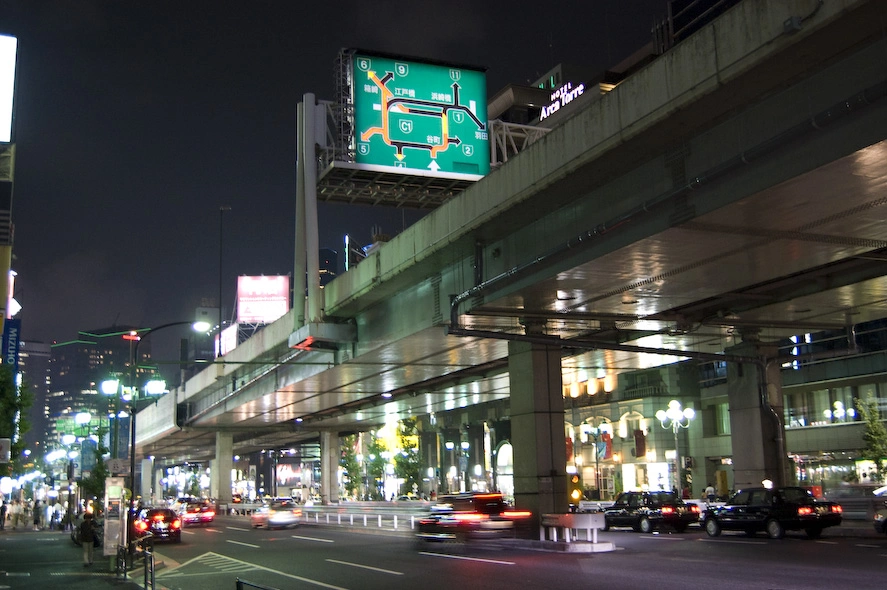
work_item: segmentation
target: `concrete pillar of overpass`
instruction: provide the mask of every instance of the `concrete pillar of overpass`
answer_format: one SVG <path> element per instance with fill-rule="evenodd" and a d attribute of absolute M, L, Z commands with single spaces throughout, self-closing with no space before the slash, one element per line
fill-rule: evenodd
<path fill-rule="evenodd" d="M 233 467 L 233 434 L 229 432 L 216 432 L 215 457 L 211 470 L 211 494 L 218 504 L 230 504 L 232 500 L 232 486 L 231 475 Z"/>
<path fill-rule="evenodd" d="M 143 503 L 147 505 L 153 505 L 154 488 L 153 479 L 154 474 L 153 463 L 154 463 L 152 458 L 146 458 L 141 460 L 140 481 L 139 492 L 142 498 Z"/>
<path fill-rule="evenodd" d="M 514 456 L 514 471 L 515 505 L 521 509 L 532 510 L 538 521 L 539 515 L 546 513 L 564 513 L 568 511 L 566 468 L 566 448 L 564 430 L 564 406 L 562 388 L 560 348 L 532 343 L 512 341 L 509 345 L 509 368 L 512 440 Z M 531 533 L 538 536 L 538 529 Z"/>
<path fill-rule="evenodd" d="M 338 432 L 332 431 L 320 431 L 321 473 L 321 492 L 322 504 L 338 503 L 339 499 L 338 492 L 338 484 L 337 477 L 340 453 Z"/>
<path fill-rule="evenodd" d="M 165 497 L 163 486 L 163 480 L 166 476 L 166 467 L 159 467 L 154 463 L 154 488 L 151 499 L 153 505 L 158 506 Z"/>
<path fill-rule="evenodd" d="M 777 345 L 761 343 L 754 332 L 743 334 L 743 342 L 726 350 L 727 354 L 760 359 L 760 363 L 728 363 L 727 390 L 729 403 L 732 447 L 732 463 L 735 489 L 760 485 L 763 480 L 770 480 L 777 486 L 789 483 L 788 461 L 785 443 L 784 406 L 781 385 L 780 367 L 777 359 Z"/>

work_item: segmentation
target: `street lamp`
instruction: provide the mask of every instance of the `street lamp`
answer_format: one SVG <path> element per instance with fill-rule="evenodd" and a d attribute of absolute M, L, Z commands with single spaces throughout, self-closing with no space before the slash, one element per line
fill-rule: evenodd
<path fill-rule="evenodd" d="M 210 327 L 207 322 L 179 321 L 164 324 L 141 331 L 135 330 L 130 333 L 130 339 L 133 343 L 131 347 L 130 372 L 130 445 L 129 451 L 130 457 L 130 505 L 127 517 L 127 525 L 124 530 L 124 546 L 128 548 L 129 522 L 135 507 L 135 471 L 136 431 L 136 417 L 138 409 L 139 395 L 139 390 L 136 386 L 138 358 L 138 349 L 142 339 L 159 330 L 179 326 L 190 325 L 194 331 L 207 331 Z"/>
<path fill-rule="evenodd" d="M 679 491 L 680 487 L 679 477 L 680 471 L 680 456 L 678 444 L 678 433 L 681 428 L 689 428 L 690 423 L 695 417 L 695 411 L 691 408 L 681 409 L 681 403 L 676 400 L 669 401 L 667 410 L 658 410 L 655 415 L 661 424 L 662 428 L 666 429 L 671 428 L 674 436 L 675 462 L 674 489 Z"/>

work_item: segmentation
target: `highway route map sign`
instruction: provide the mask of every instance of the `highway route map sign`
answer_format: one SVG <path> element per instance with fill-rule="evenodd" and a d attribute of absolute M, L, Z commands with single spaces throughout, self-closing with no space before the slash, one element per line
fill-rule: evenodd
<path fill-rule="evenodd" d="M 486 79 L 482 70 L 359 53 L 352 55 L 352 94 L 355 124 L 355 163 L 369 167 L 385 167 L 401 173 L 480 179 L 489 172 L 490 153 L 486 103 Z"/>

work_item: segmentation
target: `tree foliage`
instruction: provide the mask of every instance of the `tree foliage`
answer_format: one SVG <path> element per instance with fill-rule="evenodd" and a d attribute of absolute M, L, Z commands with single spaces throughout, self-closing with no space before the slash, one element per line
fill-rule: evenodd
<path fill-rule="evenodd" d="M 884 470 L 884 462 L 887 458 L 887 430 L 881 417 L 877 401 L 873 399 L 862 400 L 856 399 L 856 405 L 865 423 L 865 428 L 863 434 L 863 442 L 862 457 L 875 463 L 876 476 L 878 481 L 882 481 L 882 477 Z"/>
<path fill-rule="evenodd" d="M 397 477 L 403 480 L 403 492 L 408 493 L 413 491 L 415 485 L 417 490 L 421 482 L 420 473 L 420 462 L 418 427 L 418 419 L 413 418 L 404 420 L 399 423 L 398 440 L 400 450 L 394 458 L 394 470 Z"/>
<path fill-rule="evenodd" d="M 24 472 L 24 463 L 28 459 L 22 455 L 25 448 L 24 436 L 30 429 L 30 422 L 28 418 L 28 413 L 33 403 L 33 395 L 26 381 L 20 387 L 16 387 L 12 366 L 3 363 L 0 367 L 0 438 L 11 438 L 11 462 L 7 467 L 7 475 L 20 474 Z"/>
<path fill-rule="evenodd" d="M 105 480 L 110 474 L 107 465 L 104 460 L 104 456 L 109 454 L 109 448 L 104 445 L 104 440 L 108 430 L 107 428 L 100 426 L 97 431 L 98 445 L 89 451 L 95 454 L 95 463 L 93 468 L 88 476 L 81 479 L 80 485 L 83 490 L 83 493 L 86 497 L 98 499 L 99 506 L 104 504 Z"/>
<path fill-rule="evenodd" d="M 368 491 L 371 500 L 384 500 L 382 488 L 384 477 L 385 466 L 387 462 L 382 453 L 388 452 L 383 440 L 377 437 L 372 431 L 370 441 L 367 447 L 367 456 L 365 460 L 369 482 L 368 483 L 369 488 Z"/>
<path fill-rule="evenodd" d="M 344 488 L 347 496 L 352 497 L 356 497 L 359 493 L 361 477 L 360 466 L 357 457 L 358 454 L 356 448 L 359 438 L 357 434 L 354 434 L 343 437 L 342 441 L 340 461 L 340 465 L 343 469 L 344 475 Z"/>

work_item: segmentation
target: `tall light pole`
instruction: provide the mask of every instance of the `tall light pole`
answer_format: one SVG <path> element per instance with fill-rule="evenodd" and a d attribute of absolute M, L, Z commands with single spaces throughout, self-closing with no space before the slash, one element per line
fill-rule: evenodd
<path fill-rule="evenodd" d="M 678 433 L 681 428 L 689 428 L 690 422 L 695 418 L 695 411 L 691 408 L 681 409 L 681 403 L 676 400 L 669 401 L 667 410 L 658 410 L 655 415 L 661 424 L 662 428 L 666 429 L 671 428 L 674 436 L 675 458 L 674 489 L 680 491 L 680 456 L 678 444 Z"/>
<path fill-rule="evenodd" d="M 205 331 L 210 328 L 207 322 L 178 321 L 164 324 L 141 331 L 135 330 L 130 333 L 130 338 L 133 343 L 131 350 L 130 367 L 130 447 L 129 451 L 130 457 L 130 504 L 126 521 L 127 525 L 124 529 L 124 546 L 128 548 L 129 526 L 135 506 L 135 483 L 136 419 L 140 390 L 136 385 L 138 360 L 138 350 L 142 339 L 160 330 L 177 326 L 190 325 L 196 331 Z"/>
<path fill-rule="evenodd" d="M 222 296 L 223 298 L 223 226 L 224 212 L 232 210 L 229 205 L 221 205 L 219 209 L 220 216 L 219 217 L 219 289 L 218 293 L 219 297 L 218 303 L 219 309 L 218 316 L 218 320 L 220 344 L 221 346 L 221 333 L 223 325 Z"/>

